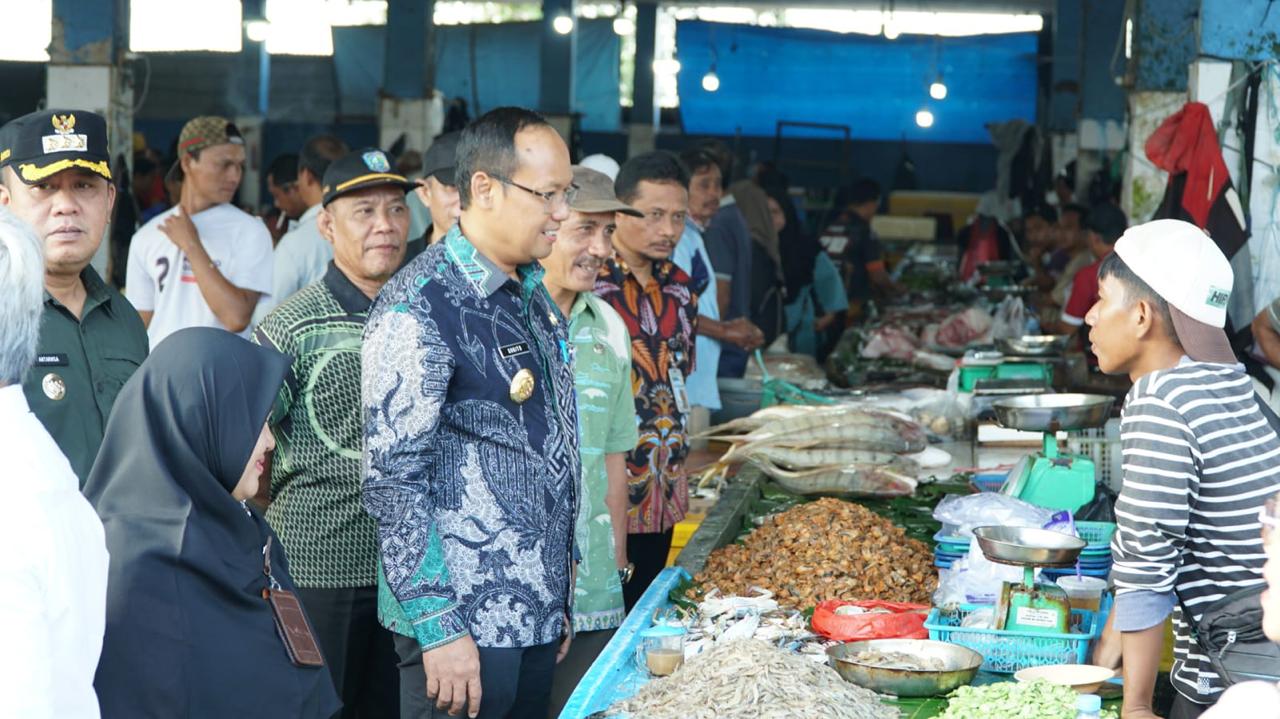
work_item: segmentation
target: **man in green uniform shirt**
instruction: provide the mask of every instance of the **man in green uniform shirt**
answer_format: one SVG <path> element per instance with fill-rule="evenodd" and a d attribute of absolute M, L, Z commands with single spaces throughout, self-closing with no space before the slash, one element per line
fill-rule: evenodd
<path fill-rule="evenodd" d="M 67 458 L 83 486 L 101 444 L 104 428 L 118 392 L 149 352 L 146 330 L 135 308 L 113 288 L 109 287 L 89 264 L 103 240 L 116 196 L 109 165 L 106 122 L 100 115 L 78 110 L 50 110 L 21 116 L 0 128 L 0 166 L 4 181 L 0 186 L 0 202 L 33 227 L 43 243 L 45 256 L 44 303 L 36 363 L 25 375 L 23 386 L 28 403 Z"/>
<path fill-rule="evenodd" d="M 344 705 L 336 719 L 397 716 L 399 702 L 397 660 L 391 633 L 377 622 L 377 550 L 376 523 L 361 507 L 361 455 L 363 436 L 360 399 L 362 335 L 373 298 L 404 262 L 410 215 L 405 196 L 414 184 L 390 171 L 390 162 L 383 152 L 369 147 L 334 160 L 324 174 L 322 208 L 315 221 L 319 232 L 333 247 L 334 257 L 325 274 L 274 309 L 255 330 L 254 341 L 294 357 L 269 421 L 278 446 L 271 469 L 270 503 L 265 516 L 288 552 L 290 571 Z"/>
<path fill-rule="evenodd" d="M 622 584 L 629 580 L 632 569 L 626 553 L 628 495 L 625 456 L 639 442 L 631 380 L 630 336 L 621 317 L 592 291 L 603 262 L 613 255 L 612 242 L 617 212 L 639 217 L 643 214 L 616 199 L 612 181 L 602 173 L 578 166 L 573 168 L 573 184 L 579 189 L 567 220 L 561 224 L 551 254 L 541 262 L 547 272 L 543 280 L 553 301 L 570 321 L 570 337 L 575 351 L 575 385 L 580 426 L 581 498 L 575 531 L 580 555 L 574 599 L 574 641 L 556 671 L 552 689 L 552 715 L 557 715 L 571 693 L 625 616 Z"/>

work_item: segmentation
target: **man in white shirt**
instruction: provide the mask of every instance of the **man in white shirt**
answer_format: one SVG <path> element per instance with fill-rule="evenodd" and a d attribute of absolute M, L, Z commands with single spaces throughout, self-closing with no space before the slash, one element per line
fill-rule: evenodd
<path fill-rule="evenodd" d="M 260 302 L 255 318 L 254 325 L 271 310 L 308 285 L 324 276 L 334 253 L 332 245 L 322 237 L 317 225 L 317 219 L 322 207 L 323 190 L 322 179 L 331 162 L 347 154 L 350 150 L 341 139 L 331 135 L 318 135 L 308 140 L 299 154 L 296 184 L 298 194 L 306 208 L 295 227 L 284 235 L 275 249 L 273 286 L 271 297 Z"/>
<path fill-rule="evenodd" d="M 0 693 L 0 716 L 30 719 L 96 719 L 100 716 L 93 681 L 102 647 L 108 562 L 102 523 L 79 491 L 79 482 L 68 461 L 36 417 L 30 412 L 21 385 L 22 375 L 35 361 L 44 290 L 41 245 L 33 231 L 6 209 L 0 208 L 0 294 L 6 301 L 0 304 L 0 478 L 4 483 L 6 501 L 0 504 Z"/>
<path fill-rule="evenodd" d="M 130 245 L 125 297 L 133 304 L 147 325 L 152 348 L 173 332 L 188 327 L 216 327 L 248 337 L 252 318 L 259 299 L 272 293 L 272 241 L 263 222 L 230 204 L 240 184 L 245 162 L 244 142 L 236 126 L 224 118 L 207 116 L 193 119 L 182 130 L 178 147 L 179 159 L 174 169 L 180 168 L 183 180 L 179 204 L 139 228 Z"/>

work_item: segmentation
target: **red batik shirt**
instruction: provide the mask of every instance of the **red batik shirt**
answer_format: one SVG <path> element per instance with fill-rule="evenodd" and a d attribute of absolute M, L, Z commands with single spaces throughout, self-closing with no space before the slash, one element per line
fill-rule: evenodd
<path fill-rule="evenodd" d="M 632 378 L 640 442 L 627 456 L 629 492 L 628 533 L 660 533 L 672 529 L 688 512 L 688 480 L 685 472 L 687 417 L 678 409 L 669 373 L 674 367 L 686 380 L 693 369 L 698 297 L 691 292 L 689 276 L 669 261 L 655 262 L 651 280 L 643 288 L 622 259 L 615 258 L 602 267 L 594 292 L 616 310 L 627 325 L 632 347 Z"/>

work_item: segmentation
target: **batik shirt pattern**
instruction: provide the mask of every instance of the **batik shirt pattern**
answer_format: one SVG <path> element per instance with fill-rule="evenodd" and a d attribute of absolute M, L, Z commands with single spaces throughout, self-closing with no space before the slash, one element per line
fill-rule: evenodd
<path fill-rule="evenodd" d="M 456 228 L 393 277 L 374 303 L 364 337 L 362 394 L 365 428 L 363 505 L 377 522 L 380 556 L 379 613 L 382 623 L 399 634 L 416 638 L 425 651 L 468 634 L 482 647 L 527 647 L 558 641 L 570 610 L 570 571 L 580 472 L 572 354 L 565 320 L 542 285 L 542 269 L 535 263 L 518 268 L 518 283 L 485 258 Z M 534 376 L 534 391 L 521 403 L 512 398 L 513 379 L 525 369 Z"/>
<path fill-rule="evenodd" d="M 673 528 L 688 512 L 688 484 L 683 462 L 687 455 L 687 418 L 677 405 L 671 374 L 673 368 L 686 379 L 694 367 L 697 297 L 690 290 L 691 278 L 669 261 L 654 263 L 652 278 L 644 287 L 619 257 L 605 264 L 596 282 L 595 294 L 605 300 L 623 319 L 631 338 L 633 386 L 640 441 L 627 458 L 629 501 L 628 533 L 661 533 Z"/>

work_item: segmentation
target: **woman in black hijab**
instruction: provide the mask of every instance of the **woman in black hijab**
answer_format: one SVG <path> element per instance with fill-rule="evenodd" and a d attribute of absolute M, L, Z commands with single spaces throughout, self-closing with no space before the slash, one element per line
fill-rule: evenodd
<path fill-rule="evenodd" d="M 256 493 L 265 453 L 274 445 L 264 424 L 291 360 L 219 329 L 197 328 L 176 332 L 161 343 L 122 389 L 106 429 L 102 448 L 83 490 L 103 521 L 110 558 L 105 639 L 95 683 L 104 719 L 152 717 L 317 717 L 330 717 L 340 706 L 326 667 L 294 664 L 278 632 L 271 604 L 263 595 L 274 579 L 283 590 L 294 591 L 281 545 L 259 513 L 244 502 Z"/>
<path fill-rule="evenodd" d="M 839 272 L 816 239 L 805 232 L 785 183 L 770 183 L 763 186 L 773 224 L 778 234 L 787 301 L 785 312 L 789 348 L 792 352 L 814 356 L 819 362 L 823 361 L 843 331 L 844 317 L 848 304 Z"/>

